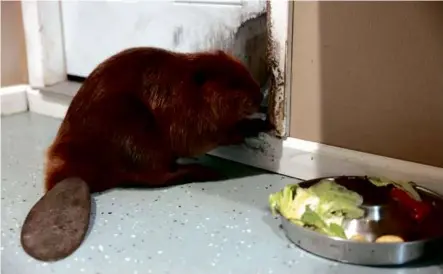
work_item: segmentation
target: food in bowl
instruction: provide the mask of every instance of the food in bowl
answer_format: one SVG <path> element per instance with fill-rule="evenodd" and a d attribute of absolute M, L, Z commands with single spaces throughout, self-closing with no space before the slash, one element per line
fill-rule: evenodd
<path fill-rule="evenodd" d="M 308 187 L 302 187 L 297 184 L 286 185 L 281 191 L 270 194 L 269 199 L 269 205 L 274 216 L 277 212 L 289 221 L 295 224 L 314 231 L 333 237 L 355 241 L 368 242 L 368 240 L 362 235 L 357 234 L 353 235 L 347 235 L 344 227 L 344 222 L 350 220 L 363 218 L 366 215 L 362 205 L 366 203 L 371 203 L 371 196 L 377 196 L 376 192 L 372 193 L 373 189 L 383 189 L 383 193 L 387 193 L 386 199 L 405 209 L 411 219 L 420 222 L 426 219 L 429 215 L 433 206 L 422 200 L 421 196 L 415 189 L 413 184 L 408 182 L 397 182 L 384 178 L 366 177 L 369 185 L 372 185 L 371 195 L 366 195 L 364 199 L 361 191 L 354 191 L 337 182 L 332 179 L 323 179 Z M 377 243 L 398 242 L 406 241 L 399 235 L 393 235 L 389 231 L 387 235 L 382 235 L 373 241 Z"/>
<path fill-rule="evenodd" d="M 269 198 L 270 207 L 274 215 L 276 211 L 295 224 L 335 237 L 346 238 L 342 225 L 344 218 L 359 218 L 364 215 L 364 211 L 359 207 L 363 201 L 362 197 L 358 193 L 350 191 L 344 187 L 330 180 L 323 180 L 318 183 L 308 188 L 302 188 L 295 184 L 285 186 L 283 190 L 279 192 L 271 194 Z"/>
<path fill-rule="evenodd" d="M 356 234 L 352 236 L 348 239 L 361 242 L 367 242 L 366 238 L 362 235 L 358 234 Z"/>
<path fill-rule="evenodd" d="M 394 235 L 384 235 L 379 237 L 374 241 L 377 243 L 389 243 L 400 242 L 404 242 L 404 241 L 401 237 Z"/>

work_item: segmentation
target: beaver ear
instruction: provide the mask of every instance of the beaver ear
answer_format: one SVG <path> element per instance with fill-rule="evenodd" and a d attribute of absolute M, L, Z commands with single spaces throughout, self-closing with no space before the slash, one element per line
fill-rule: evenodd
<path fill-rule="evenodd" d="M 224 51 L 219 49 L 215 51 L 216 55 L 226 56 L 228 54 Z"/>

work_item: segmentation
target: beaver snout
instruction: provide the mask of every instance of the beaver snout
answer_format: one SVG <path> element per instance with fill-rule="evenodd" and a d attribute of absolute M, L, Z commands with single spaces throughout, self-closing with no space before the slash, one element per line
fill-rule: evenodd
<path fill-rule="evenodd" d="M 255 93 L 245 102 L 246 110 L 246 115 L 248 116 L 253 114 L 260 110 L 259 109 L 264 97 L 263 94 L 259 93 Z"/>

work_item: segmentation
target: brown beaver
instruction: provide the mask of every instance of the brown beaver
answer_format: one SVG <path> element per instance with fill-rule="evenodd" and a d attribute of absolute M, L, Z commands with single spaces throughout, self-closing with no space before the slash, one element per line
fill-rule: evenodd
<path fill-rule="evenodd" d="M 48 150 L 45 174 L 46 194 L 36 203 L 27 216 L 22 229 L 21 240 L 24 250 L 34 258 L 46 261 L 57 260 L 68 256 L 79 247 L 89 226 L 90 204 L 90 194 L 129 184 L 148 187 L 162 187 L 191 182 L 215 180 L 220 177 L 217 172 L 197 164 L 178 165 L 177 158 L 199 156 L 221 145 L 241 144 L 246 137 L 253 137 L 272 128 L 268 122 L 260 119 L 246 119 L 257 111 L 263 98 L 259 86 L 245 67 L 237 60 L 222 51 L 202 52 L 193 54 L 177 53 L 161 49 L 144 47 L 127 49 L 109 58 L 95 68 L 85 81 L 71 103 L 54 141 Z"/>

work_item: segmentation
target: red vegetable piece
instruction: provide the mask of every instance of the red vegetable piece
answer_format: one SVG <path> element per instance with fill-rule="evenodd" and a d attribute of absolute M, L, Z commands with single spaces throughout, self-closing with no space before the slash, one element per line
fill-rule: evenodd
<path fill-rule="evenodd" d="M 431 209 L 430 205 L 426 204 L 428 203 L 418 201 L 410 197 L 408 193 L 398 188 L 394 187 L 393 189 L 392 187 L 390 194 L 391 198 L 392 198 L 410 211 L 413 218 L 417 221 L 421 221 L 430 213 Z"/>

